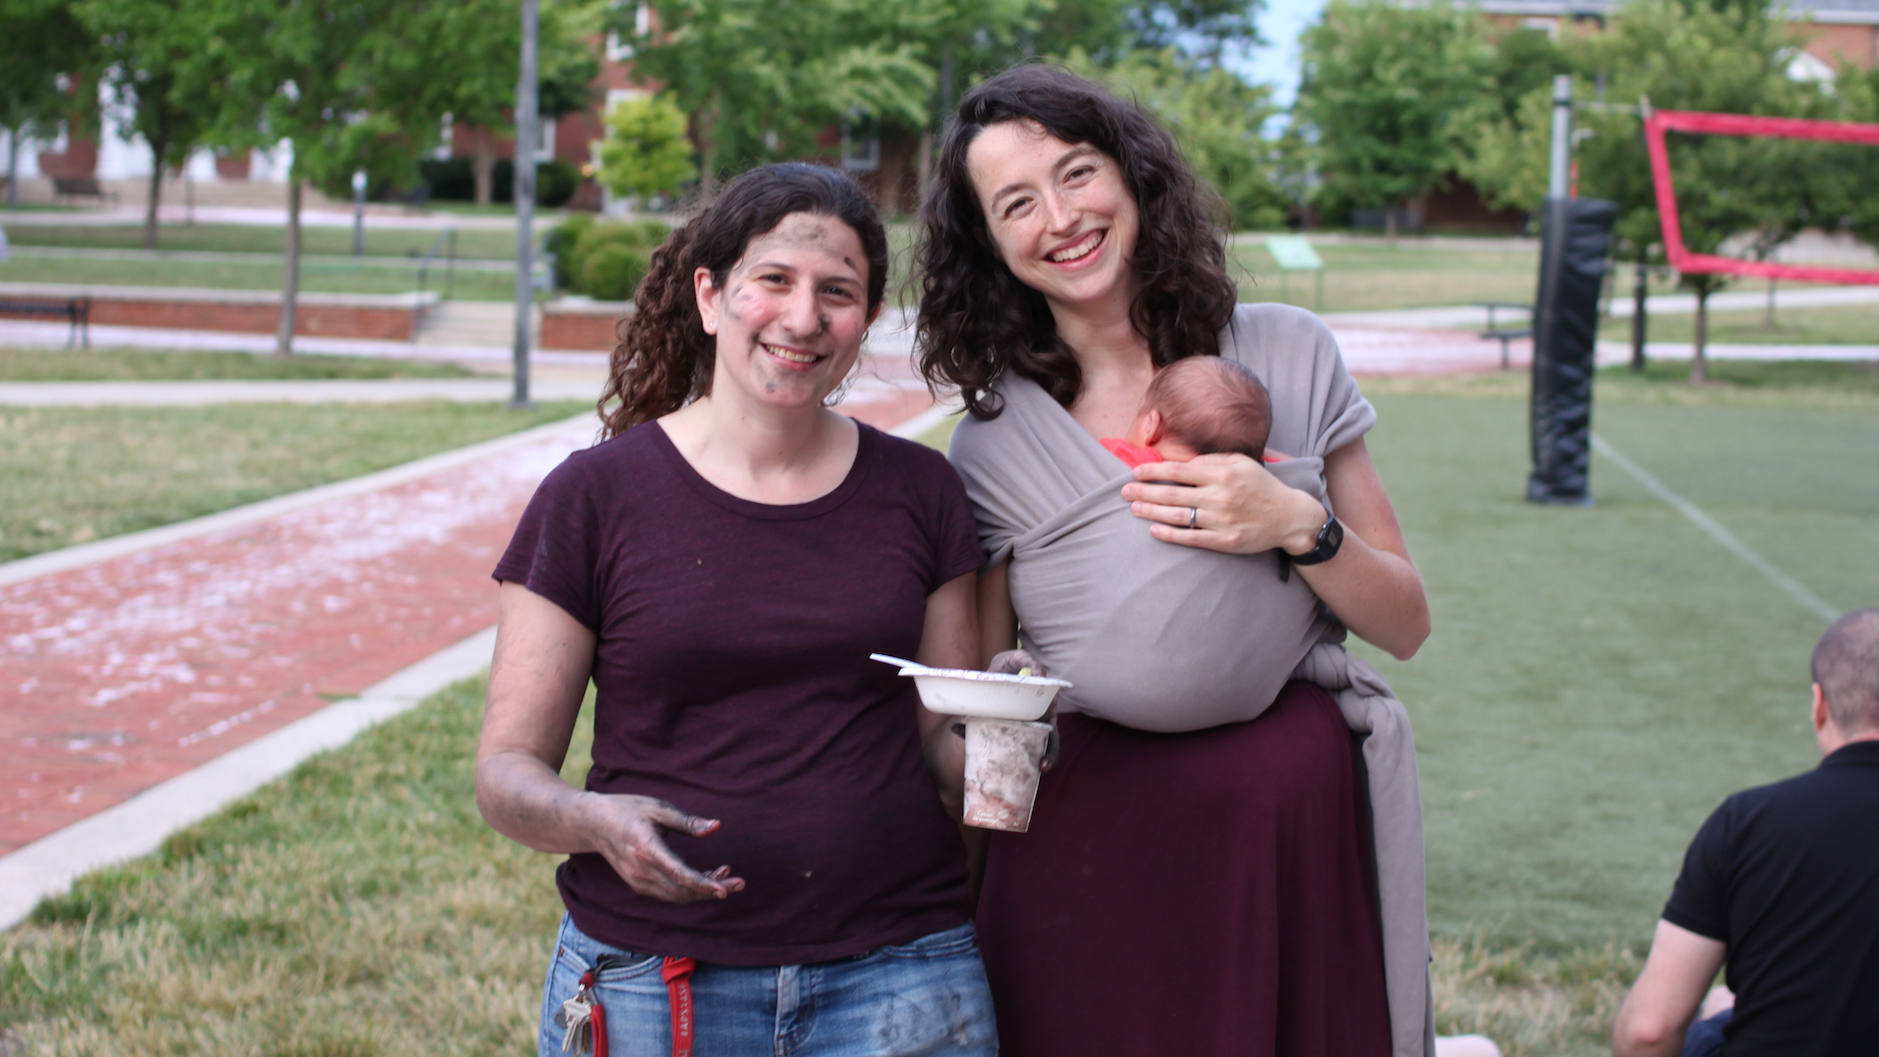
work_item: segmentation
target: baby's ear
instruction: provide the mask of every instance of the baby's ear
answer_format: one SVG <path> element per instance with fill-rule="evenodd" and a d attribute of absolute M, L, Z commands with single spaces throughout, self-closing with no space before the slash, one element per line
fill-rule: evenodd
<path fill-rule="evenodd" d="M 1136 430 L 1141 436 L 1132 440 L 1145 447 L 1152 447 L 1165 439 L 1166 431 L 1164 419 L 1158 409 L 1151 408 L 1143 412 L 1136 420 Z"/>

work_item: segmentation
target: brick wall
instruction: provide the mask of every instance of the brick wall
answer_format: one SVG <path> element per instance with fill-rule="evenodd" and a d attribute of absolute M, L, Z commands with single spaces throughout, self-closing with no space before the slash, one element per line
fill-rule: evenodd
<path fill-rule="evenodd" d="M 62 301 L 75 295 L 91 298 L 89 319 L 92 324 L 273 334 L 279 325 L 279 296 L 232 291 L 219 298 L 216 291 L 57 288 L 47 284 L 0 284 L 0 297 Z M 295 333 L 310 336 L 406 341 L 414 339 L 423 304 L 415 296 L 370 298 L 358 295 L 302 295 L 297 304 Z M 0 306 L 0 317 L 44 320 L 49 317 L 7 312 Z"/>
<path fill-rule="evenodd" d="M 547 304 L 543 308 L 540 335 L 540 348 L 551 349 L 593 351 L 611 351 L 617 342 L 615 326 L 633 312 L 632 303 L 565 300 Z"/>

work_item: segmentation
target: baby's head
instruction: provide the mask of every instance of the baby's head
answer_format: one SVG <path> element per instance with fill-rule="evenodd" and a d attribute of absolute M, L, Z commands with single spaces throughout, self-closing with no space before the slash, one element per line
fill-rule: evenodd
<path fill-rule="evenodd" d="M 1188 461 L 1203 453 L 1238 452 L 1261 460 L 1271 427 L 1270 401 L 1266 387 L 1252 371 L 1236 361 L 1213 355 L 1194 355 L 1161 368 L 1152 381 L 1126 438 L 1129 442 L 1153 449 L 1168 461 Z"/>

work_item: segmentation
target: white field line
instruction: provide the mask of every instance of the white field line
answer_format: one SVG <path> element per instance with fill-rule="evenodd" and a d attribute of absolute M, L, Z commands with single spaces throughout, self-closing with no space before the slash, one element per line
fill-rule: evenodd
<path fill-rule="evenodd" d="M 0 858 L 0 931 L 20 923 L 42 899 L 68 891 L 74 879 L 94 870 L 151 853 L 174 831 L 202 820 L 229 803 L 252 792 L 319 752 L 343 746 L 359 733 L 405 711 L 454 682 L 477 675 L 490 665 L 497 629 L 491 626 L 397 673 L 354 698 L 334 704 Z M 376 478 L 380 488 L 419 475 L 411 469 L 428 463 L 422 473 L 465 460 L 437 461 L 467 452 L 486 453 L 496 441 L 360 478 L 138 535 L 146 536 L 248 512 L 240 519 L 172 536 L 185 538 L 371 488 L 341 488 Z M 940 404 L 889 430 L 895 437 L 916 438 L 959 410 Z M 568 426 L 570 419 L 500 440 L 543 434 Z M 254 513 L 258 508 L 298 499 L 291 505 Z M 115 553 L 76 562 L 66 568 L 114 557 Z M 0 574 L 36 559 L 0 566 Z M 48 557 L 84 549 L 71 547 Z"/>
<path fill-rule="evenodd" d="M 1717 543 L 1751 566 L 1810 612 L 1830 622 L 1842 615 L 1805 586 L 1780 570 L 1698 507 L 1671 490 L 1654 476 L 1619 452 L 1595 433 L 1591 439 L 1594 450 L 1617 465 L 1652 493 L 1683 515 Z"/>

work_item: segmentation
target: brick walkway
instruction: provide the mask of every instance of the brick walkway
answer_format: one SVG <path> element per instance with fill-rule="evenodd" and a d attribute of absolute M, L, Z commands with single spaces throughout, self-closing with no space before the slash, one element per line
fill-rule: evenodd
<path fill-rule="evenodd" d="M 0 797 L 0 856 L 67 826 L 362 689 L 495 622 L 496 589 L 487 576 L 537 482 L 568 453 L 592 441 L 594 426 L 582 421 L 529 443 L 406 482 L 78 568 L 0 586 Z M 841 409 L 883 429 L 908 420 L 930 407 L 925 391 L 904 388 L 905 371 L 888 368 L 858 382 Z"/>

